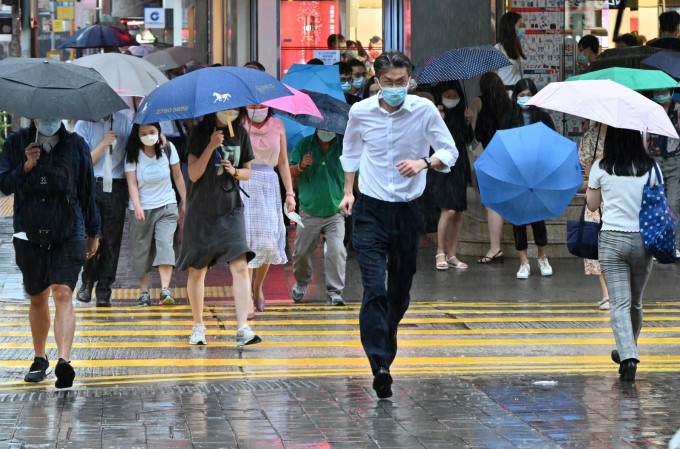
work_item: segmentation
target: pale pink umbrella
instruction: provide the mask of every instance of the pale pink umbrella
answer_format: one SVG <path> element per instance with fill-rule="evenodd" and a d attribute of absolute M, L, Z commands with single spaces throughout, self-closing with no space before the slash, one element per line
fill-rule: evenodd
<path fill-rule="evenodd" d="M 586 118 L 618 128 L 628 129 L 671 137 L 678 139 L 678 134 L 663 107 L 629 88 L 610 80 L 579 80 L 575 81 L 551 83 L 540 91 L 526 104 Z"/>
<path fill-rule="evenodd" d="M 263 103 L 263 105 L 276 109 L 287 112 L 294 115 L 311 115 L 322 119 L 323 117 L 319 110 L 311 98 L 306 94 L 283 83 L 285 87 L 293 93 L 293 95 L 274 99 Z"/>

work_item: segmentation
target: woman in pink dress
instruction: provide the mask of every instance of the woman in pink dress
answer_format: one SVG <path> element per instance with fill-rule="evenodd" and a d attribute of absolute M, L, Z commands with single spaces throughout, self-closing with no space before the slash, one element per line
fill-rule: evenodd
<path fill-rule="evenodd" d="M 242 195 L 245 208 L 246 236 L 247 245 L 255 252 L 255 258 L 248 263 L 251 276 L 254 308 L 264 312 L 265 302 L 263 285 L 270 266 L 287 263 L 285 248 L 286 231 L 283 219 L 279 182 L 279 175 L 286 190 L 285 209 L 290 212 L 294 210 L 296 205 L 294 192 L 288 164 L 287 146 L 284 126 L 280 119 L 272 117 L 272 110 L 265 106 L 247 106 L 247 115 L 242 124 L 248 132 L 255 157 L 251 164 L 251 179 L 241 183 L 241 187 L 250 196 Z M 279 174 L 275 173 L 274 167 L 278 167 Z M 249 316 L 255 316 L 253 310 Z"/>

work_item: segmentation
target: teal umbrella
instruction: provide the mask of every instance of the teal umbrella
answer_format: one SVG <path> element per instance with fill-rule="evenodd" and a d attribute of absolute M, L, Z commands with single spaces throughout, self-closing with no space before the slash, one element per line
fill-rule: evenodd
<path fill-rule="evenodd" d="M 669 89 L 678 87 L 678 83 L 672 77 L 660 70 L 650 70 L 615 67 L 605 69 L 599 70 L 575 76 L 570 77 L 565 81 L 590 80 L 611 80 L 629 88 L 638 91 Z"/>

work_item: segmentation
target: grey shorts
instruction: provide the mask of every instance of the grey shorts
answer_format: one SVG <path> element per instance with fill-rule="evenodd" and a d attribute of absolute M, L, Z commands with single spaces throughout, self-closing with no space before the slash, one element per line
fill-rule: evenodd
<path fill-rule="evenodd" d="M 135 218 L 134 211 L 128 210 L 130 224 L 129 229 L 132 252 L 132 269 L 135 276 L 141 278 L 151 271 L 151 268 L 161 265 L 175 265 L 175 254 L 173 246 L 174 234 L 177 228 L 179 215 L 176 202 L 158 208 L 144 211 L 145 221 L 140 221 Z"/>

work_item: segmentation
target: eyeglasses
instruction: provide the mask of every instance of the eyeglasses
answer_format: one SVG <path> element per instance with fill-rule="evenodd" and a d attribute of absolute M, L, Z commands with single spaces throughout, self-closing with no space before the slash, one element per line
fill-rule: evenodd
<path fill-rule="evenodd" d="M 391 80 L 386 80 L 384 83 L 379 81 L 380 86 L 383 88 L 400 88 L 407 87 L 409 84 L 409 79 L 405 79 L 407 80 L 401 80 L 394 82 Z"/>
<path fill-rule="evenodd" d="M 353 78 L 352 76 L 345 76 L 340 78 L 342 83 L 347 82 L 352 82 Z"/>

